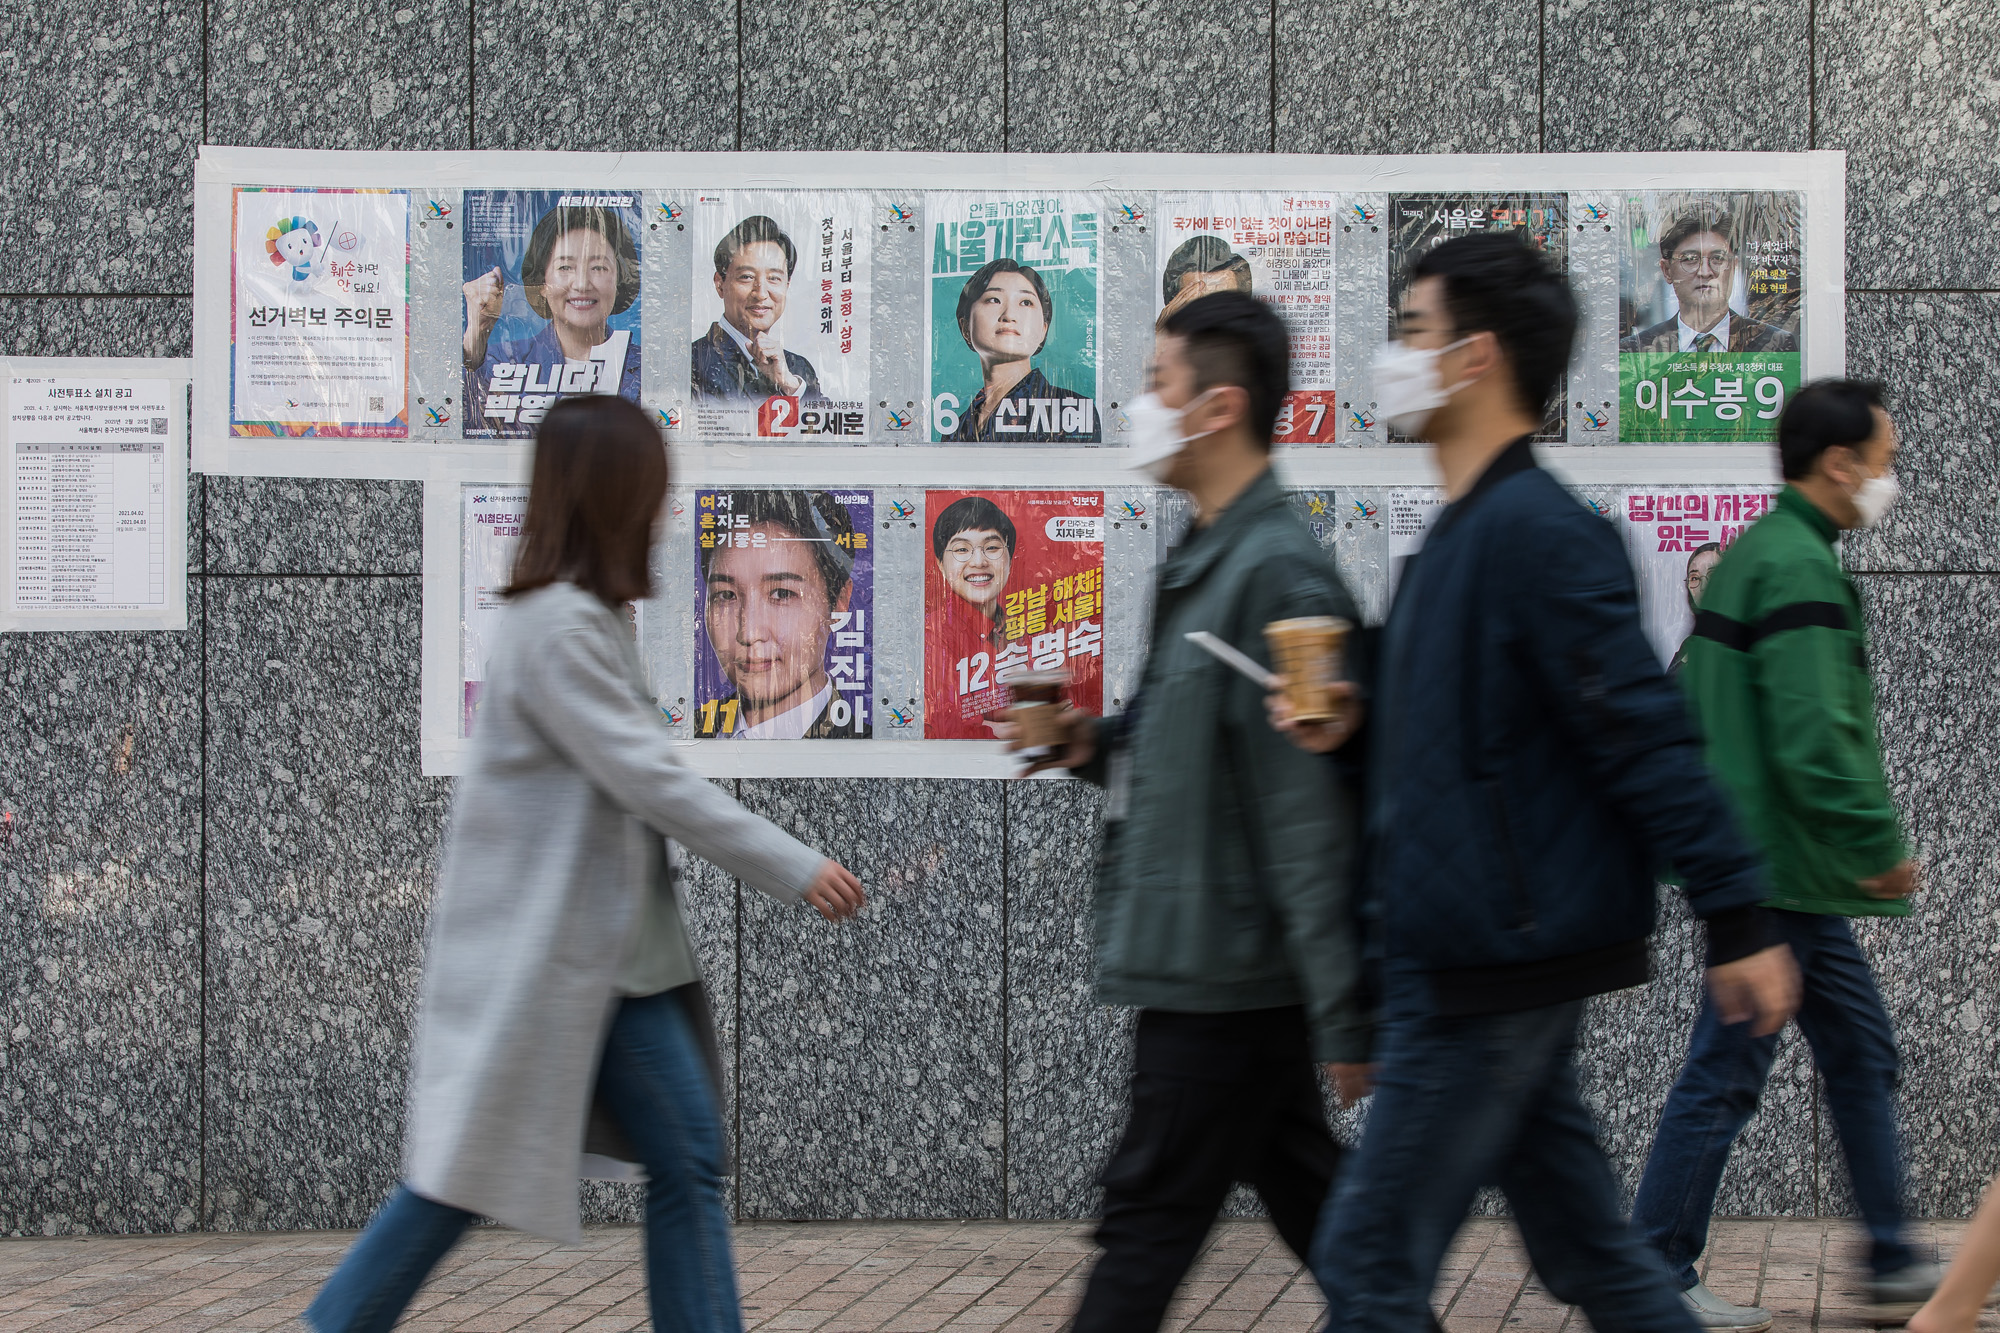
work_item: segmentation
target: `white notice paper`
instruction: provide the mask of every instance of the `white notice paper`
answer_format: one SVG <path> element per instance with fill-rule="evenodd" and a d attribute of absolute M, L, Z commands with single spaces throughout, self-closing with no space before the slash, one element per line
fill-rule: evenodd
<path fill-rule="evenodd" d="M 461 618 L 461 737 L 471 737 L 483 686 L 487 651 L 505 601 L 502 591 L 509 583 L 530 489 L 524 485 L 462 485 Z"/>
<path fill-rule="evenodd" d="M 171 380 L 15 376 L 9 379 L 8 484 L 13 521 L 10 537 L 11 601 L 17 616 L 67 612 L 165 612 L 181 572 L 170 568 L 181 546 L 168 535 L 180 507 L 170 502 L 169 486 L 179 470 L 174 466 L 182 384 Z"/>

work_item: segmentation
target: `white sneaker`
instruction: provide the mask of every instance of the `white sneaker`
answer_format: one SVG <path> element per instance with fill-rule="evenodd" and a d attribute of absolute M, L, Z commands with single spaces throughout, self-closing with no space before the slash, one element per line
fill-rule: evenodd
<path fill-rule="evenodd" d="M 1730 1333 L 1761 1333 L 1771 1327 L 1774 1319 L 1769 1311 L 1760 1307 L 1737 1305 L 1711 1291 L 1701 1282 L 1682 1292 L 1680 1298 L 1684 1306 L 1703 1329 L 1726 1330 Z"/>

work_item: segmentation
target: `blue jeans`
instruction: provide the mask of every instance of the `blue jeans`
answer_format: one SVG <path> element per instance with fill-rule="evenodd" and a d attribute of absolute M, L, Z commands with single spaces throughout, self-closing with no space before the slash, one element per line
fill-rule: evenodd
<path fill-rule="evenodd" d="M 1898 1064 L 1891 1024 L 1845 917 L 1780 911 L 1773 912 L 1801 970 L 1802 998 L 1796 1018 L 1822 1077 L 1864 1221 L 1871 1237 L 1871 1264 L 1879 1277 L 1907 1267 L 1913 1256 L 1902 1238 L 1901 1179 L 1893 1103 Z M 1632 1221 L 1662 1255 L 1683 1289 L 1699 1280 L 1694 1265 L 1706 1246 L 1710 1215 L 1733 1142 L 1756 1110 L 1772 1065 L 1779 1036 L 1753 1037 L 1747 1024 L 1724 1026 L 1706 996 L 1693 1031 L 1687 1061 L 1666 1102 L 1636 1198 Z"/>
<path fill-rule="evenodd" d="M 721 1187 L 723 1139 L 713 1083 L 689 1006 L 679 992 L 622 1000 L 610 1027 L 597 1081 L 597 1095 L 615 1117 L 647 1170 L 645 1252 L 653 1328 L 661 1333 L 740 1333 L 741 1319 Z M 475 1219 L 474 1214 L 420 1197 L 400 1184 L 333 1273 L 303 1316 L 316 1333 L 388 1333 L 431 1271 Z"/>
<path fill-rule="evenodd" d="M 1391 978 L 1375 1096 L 1361 1144 L 1339 1176 L 1314 1239 L 1312 1266 L 1332 1310 L 1332 1329 L 1371 1333 L 1423 1333 L 1432 1326 L 1429 1302 L 1441 1260 L 1482 1185 L 1496 1185 L 1506 1196 L 1536 1271 L 1556 1299 L 1581 1306 L 1597 1333 L 1696 1333 L 1661 1263 L 1625 1223 L 1616 1185 L 1577 1089 L 1573 1054 L 1582 1001 L 1505 1014 L 1447 1018 L 1429 1015 L 1422 977 Z"/>

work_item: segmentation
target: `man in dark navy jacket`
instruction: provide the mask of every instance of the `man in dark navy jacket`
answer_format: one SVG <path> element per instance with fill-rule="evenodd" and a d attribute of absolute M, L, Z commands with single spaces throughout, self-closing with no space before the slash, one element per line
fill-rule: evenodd
<path fill-rule="evenodd" d="M 1558 1299 L 1581 1306 L 1598 1332 L 1692 1333 L 1697 1326 L 1658 1259 L 1630 1230 L 1577 1085 L 1573 1049 L 1586 998 L 1646 982 L 1657 872 L 1672 867 L 1708 931 L 1709 983 L 1727 1020 L 1775 1031 L 1795 1005 L 1796 971 L 1758 902 L 1769 893 L 1760 866 L 1705 768 L 1680 695 L 1664 674 L 1641 628 L 1633 576 L 1617 534 L 1538 466 L 1529 444 L 1568 360 L 1577 314 L 1567 284 L 1536 252 L 1510 234 L 1452 240 L 1417 259 L 1394 340 L 1376 361 L 1375 399 L 1396 430 L 1431 441 L 1450 502 L 1403 573 L 1378 649 L 1370 702 L 1365 868 L 1378 927 L 1383 997 L 1375 1097 L 1359 1153 L 1340 1179 L 1314 1240 L 1314 1266 L 1339 1328 L 1422 1333 L 1439 1262 L 1481 1185 L 1504 1191 L 1540 1277 Z M 1333 723 L 1291 730 L 1306 748 L 1331 749 L 1356 728 L 1359 704 Z"/>

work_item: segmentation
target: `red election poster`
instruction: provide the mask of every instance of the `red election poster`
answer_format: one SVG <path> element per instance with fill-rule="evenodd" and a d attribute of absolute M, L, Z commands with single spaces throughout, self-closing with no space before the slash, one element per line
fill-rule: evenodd
<path fill-rule="evenodd" d="M 1021 671 L 1065 669 L 1071 676 L 1068 698 L 1076 707 L 1103 712 L 1104 504 L 1102 491 L 927 491 L 925 514 L 932 556 L 925 574 L 924 674 L 926 705 L 925 737 L 931 739 L 992 739 L 984 716 L 1007 705 L 1006 679 Z"/>

